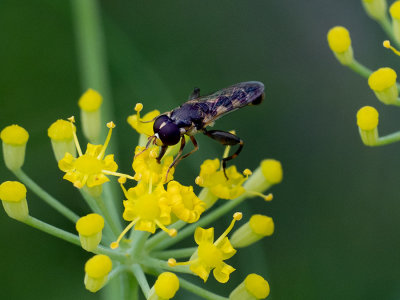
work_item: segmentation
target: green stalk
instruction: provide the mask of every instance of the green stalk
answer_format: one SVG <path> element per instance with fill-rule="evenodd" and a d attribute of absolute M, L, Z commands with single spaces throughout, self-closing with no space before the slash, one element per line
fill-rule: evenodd
<path fill-rule="evenodd" d="M 142 291 L 146 298 L 148 297 L 150 290 L 150 288 L 147 280 L 142 268 L 138 264 L 134 264 L 133 266 L 132 264 L 131 271 L 132 273 L 135 277 L 138 283 L 142 290 Z"/>
<path fill-rule="evenodd" d="M 151 253 L 151 256 L 159 259 L 163 259 L 176 258 L 174 259 L 181 258 L 190 257 L 197 249 L 197 247 L 192 247 L 188 248 L 178 249 L 164 251 L 154 252 Z"/>
<path fill-rule="evenodd" d="M 42 188 L 38 185 L 21 169 L 13 171 L 14 175 L 39 197 L 49 205 L 74 223 L 78 222 L 79 216 L 66 207 L 60 202 L 55 198 L 49 194 Z"/>
<path fill-rule="evenodd" d="M 380 146 L 389 144 L 400 141 L 400 132 L 396 132 L 382 137 L 379 137 L 377 141 L 376 146 Z"/>
<path fill-rule="evenodd" d="M 228 300 L 228 298 L 220 296 L 216 294 L 202 288 L 180 277 L 178 277 L 180 286 L 187 290 L 204 298 L 204 299 L 215 300 Z"/>
<path fill-rule="evenodd" d="M 163 241 L 168 238 L 171 238 L 166 232 L 162 231 L 160 231 L 152 237 L 146 242 L 146 250 L 149 251 L 154 248 L 158 246 L 157 245 Z M 167 228 L 171 229 L 175 229 L 178 230 L 185 226 L 187 223 L 181 220 L 179 220 Z M 173 237 L 173 239 L 175 238 L 177 237 Z"/>

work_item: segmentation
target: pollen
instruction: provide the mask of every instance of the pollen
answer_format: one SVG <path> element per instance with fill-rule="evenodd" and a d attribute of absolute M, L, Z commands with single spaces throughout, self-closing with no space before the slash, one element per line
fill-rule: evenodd
<path fill-rule="evenodd" d="M 99 92 L 96 91 L 92 89 L 88 89 L 80 98 L 78 102 L 79 107 L 84 111 L 89 112 L 97 111 L 100 107 L 102 103 L 102 97 Z"/>
<path fill-rule="evenodd" d="M 18 125 L 11 125 L 6 127 L 1 131 L 0 136 L 3 142 L 3 143 L 11 145 L 18 146 L 24 145 L 27 143 L 29 136 L 28 132 L 22 127 Z"/>
<path fill-rule="evenodd" d="M 383 68 L 381 68 L 374 72 L 369 76 L 368 83 L 371 89 L 379 92 L 389 88 L 394 85 L 396 84 L 396 80 L 397 76 L 396 72 L 392 69 L 387 67 Z"/>
<path fill-rule="evenodd" d="M 141 103 L 137 103 L 135 106 L 134 110 L 137 112 L 141 112 L 143 108 L 143 104 Z"/>
<path fill-rule="evenodd" d="M 369 131 L 375 129 L 378 125 L 379 119 L 379 115 L 378 111 L 374 108 L 370 106 L 364 106 L 364 107 L 360 109 L 357 113 L 357 123 L 358 127 L 362 130 Z"/>
<path fill-rule="evenodd" d="M 347 51 L 350 47 L 351 45 L 351 41 L 349 31 L 344 27 L 340 26 L 336 26 L 329 30 L 327 37 L 329 45 L 329 46 L 333 52 L 338 53 L 343 53 Z"/>

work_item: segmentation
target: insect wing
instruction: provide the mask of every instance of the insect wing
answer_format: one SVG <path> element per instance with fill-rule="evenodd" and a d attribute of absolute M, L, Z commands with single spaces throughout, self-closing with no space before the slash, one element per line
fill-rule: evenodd
<path fill-rule="evenodd" d="M 205 127 L 224 115 L 242 107 L 253 104 L 255 102 L 263 95 L 264 89 L 264 85 L 259 82 L 243 82 L 218 91 L 210 95 L 191 100 L 187 103 L 197 103 L 197 105 L 204 113 L 203 127 Z"/>

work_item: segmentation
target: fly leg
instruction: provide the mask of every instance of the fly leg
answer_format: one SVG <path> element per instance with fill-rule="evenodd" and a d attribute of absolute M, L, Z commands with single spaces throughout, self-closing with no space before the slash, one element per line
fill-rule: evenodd
<path fill-rule="evenodd" d="M 195 87 L 193 91 L 189 97 L 189 101 L 190 100 L 196 99 L 200 97 L 200 88 Z"/>
<path fill-rule="evenodd" d="M 231 133 L 223 131 L 217 130 L 212 130 L 208 131 L 204 130 L 203 133 L 209 137 L 224 145 L 228 146 L 239 145 L 239 147 L 233 155 L 232 153 L 232 155 L 222 159 L 222 166 L 224 174 L 227 180 L 228 180 L 228 178 L 226 172 L 226 162 L 233 159 L 237 157 L 241 151 L 244 145 L 244 141 L 237 136 Z"/>
<path fill-rule="evenodd" d="M 157 158 L 156 159 L 159 164 L 161 160 L 165 153 L 168 148 L 169 147 L 164 145 L 160 147 L 162 148 L 161 149 L 159 154 Z"/>
<path fill-rule="evenodd" d="M 185 145 L 185 138 L 186 137 L 182 136 L 181 141 L 181 146 L 179 151 L 177 155 L 174 160 L 169 167 L 166 176 L 166 180 L 167 182 L 168 174 L 169 172 L 172 167 L 176 167 L 181 160 L 187 157 L 195 152 L 199 149 L 197 142 L 193 136 L 190 136 L 191 142 L 193 143 L 194 147 L 190 152 L 182 156 L 181 155 L 183 151 L 183 149 Z"/>

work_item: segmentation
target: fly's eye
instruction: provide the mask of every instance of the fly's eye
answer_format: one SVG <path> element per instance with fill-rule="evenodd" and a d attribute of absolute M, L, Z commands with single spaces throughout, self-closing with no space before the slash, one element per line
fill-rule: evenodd
<path fill-rule="evenodd" d="M 265 97 L 265 93 L 262 93 L 261 95 L 254 100 L 253 100 L 251 104 L 253 105 L 257 105 L 261 103 L 264 99 Z"/>
<path fill-rule="evenodd" d="M 175 124 L 171 122 L 167 122 L 166 124 L 159 129 L 158 133 L 159 137 L 163 144 L 169 146 L 177 144 L 179 141 L 181 136 L 179 127 Z"/>
<path fill-rule="evenodd" d="M 171 122 L 170 118 L 165 115 L 160 115 L 162 116 L 157 117 L 153 125 L 153 129 L 154 133 L 158 133 L 163 123 L 166 123 Z"/>

